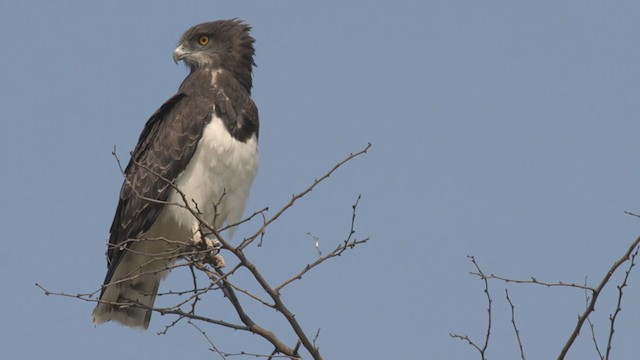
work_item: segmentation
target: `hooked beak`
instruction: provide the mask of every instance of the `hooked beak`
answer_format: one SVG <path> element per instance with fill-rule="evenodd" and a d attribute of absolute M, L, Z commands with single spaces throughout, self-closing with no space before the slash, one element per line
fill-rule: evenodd
<path fill-rule="evenodd" d="M 184 45 L 180 45 L 174 50 L 173 57 L 174 63 L 178 64 L 178 61 L 182 60 L 189 52 L 182 46 Z"/>

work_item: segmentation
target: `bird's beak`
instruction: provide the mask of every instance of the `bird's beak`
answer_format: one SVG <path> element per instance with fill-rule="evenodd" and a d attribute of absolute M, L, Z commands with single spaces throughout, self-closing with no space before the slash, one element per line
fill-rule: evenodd
<path fill-rule="evenodd" d="M 184 45 L 179 45 L 174 51 L 173 55 L 173 59 L 176 64 L 185 57 L 188 53 L 188 51 L 182 46 Z"/>

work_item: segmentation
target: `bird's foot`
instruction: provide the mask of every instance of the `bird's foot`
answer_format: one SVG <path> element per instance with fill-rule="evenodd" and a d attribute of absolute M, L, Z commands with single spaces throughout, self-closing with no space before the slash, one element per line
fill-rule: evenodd
<path fill-rule="evenodd" d="M 209 264 L 215 268 L 223 268 L 227 265 L 224 259 L 220 254 L 216 254 L 212 256 L 210 256 L 211 254 L 205 257 L 204 261 Z"/>
<path fill-rule="evenodd" d="M 209 264 L 217 268 L 222 268 L 226 265 L 224 259 L 219 253 L 219 252 L 222 247 L 222 243 L 216 238 L 205 237 L 205 242 L 206 249 L 204 249 L 204 262 Z"/>
<path fill-rule="evenodd" d="M 213 236 L 203 235 L 202 230 L 196 225 L 194 228 L 194 235 L 192 241 L 194 246 L 200 254 L 202 261 L 215 267 L 216 268 L 221 268 L 226 265 L 224 259 L 219 253 L 223 246 L 219 240 Z"/>

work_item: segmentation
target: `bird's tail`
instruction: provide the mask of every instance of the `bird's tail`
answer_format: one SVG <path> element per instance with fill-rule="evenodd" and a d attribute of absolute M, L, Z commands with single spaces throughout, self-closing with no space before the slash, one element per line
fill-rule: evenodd
<path fill-rule="evenodd" d="M 175 260 L 168 257 L 157 257 L 157 254 L 151 254 L 145 253 L 144 244 L 135 244 L 139 246 L 133 251 L 128 251 L 118 263 L 110 278 L 105 281 L 99 302 L 93 312 L 93 322 L 99 324 L 113 320 L 127 326 L 136 328 L 147 329 L 149 325 L 160 281 L 168 274 L 168 269 Z"/>
<path fill-rule="evenodd" d="M 99 324 L 113 320 L 127 326 L 136 328 L 147 329 L 150 322 L 152 311 L 160 280 L 158 279 L 152 279 L 139 284 L 126 283 L 114 285 L 107 289 L 100 299 L 102 301 L 95 308 L 93 312 L 93 322 Z"/>

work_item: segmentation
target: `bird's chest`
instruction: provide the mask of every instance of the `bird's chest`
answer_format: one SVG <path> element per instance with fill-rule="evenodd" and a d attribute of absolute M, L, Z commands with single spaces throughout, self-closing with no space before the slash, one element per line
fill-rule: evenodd
<path fill-rule="evenodd" d="M 220 118 L 214 116 L 212 120 L 205 128 L 202 137 L 190 162 L 175 182 L 177 186 L 185 195 L 191 207 L 202 213 L 204 219 L 213 223 L 219 228 L 224 222 L 233 223 L 238 221 L 242 215 L 258 165 L 257 138 L 253 136 L 245 142 L 240 142 L 231 136 Z M 181 227 L 192 227 L 195 218 L 185 209 L 175 206 L 169 206 L 171 218 Z M 174 190 L 168 200 L 174 203 L 184 204 L 184 199 Z"/>

